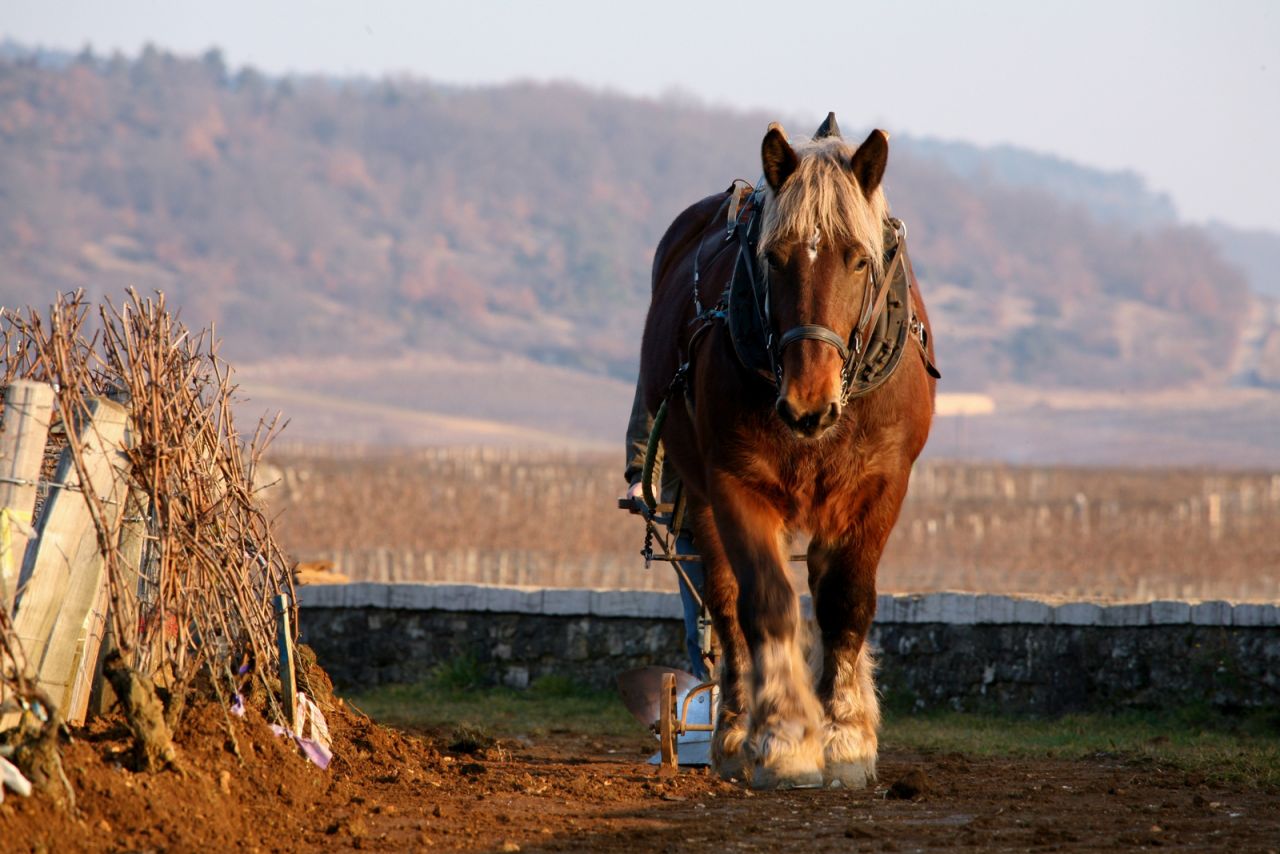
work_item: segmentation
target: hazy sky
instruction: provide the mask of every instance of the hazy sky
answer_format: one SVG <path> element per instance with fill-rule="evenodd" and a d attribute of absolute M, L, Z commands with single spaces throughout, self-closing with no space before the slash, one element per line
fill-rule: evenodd
<path fill-rule="evenodd" d="M 176 0 L 2 0 L 0 33 L 31 45 L 135 52 L 147 41 L 187 54 L 219 45 L 232 65 L 250 64 L 271 72 L 406 73 L 451 83 L 494 83 L 518 79 L 569 79 L 591 86 L 648 96 L 678 90 L 715 104 L 819 118 L 833 108 L 849 126 L 875 123 L 889 130 L 988 144 L 1010 143 L 1105 168 L 1135 170 L 1173 197 L 1184 217 L 1280 230 L 1280 1 L 1190 2 L 1183 0 L 1019 0 L 1015 2 L 736 2 L 731 4 L 645 0 L 624 4 L 603 2 L 337 2 L 313 0 L 224 0 L 195 4 Z"/>

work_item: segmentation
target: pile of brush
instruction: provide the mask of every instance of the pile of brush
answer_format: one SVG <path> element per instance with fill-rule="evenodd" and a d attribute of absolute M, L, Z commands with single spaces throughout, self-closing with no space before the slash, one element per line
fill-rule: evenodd
<path fill-rule="evenodd" d="M 132 290 L 123 304 L 91 306 L 80 292 L 61 296 L 45 315 L 31 309 L 0 314 L 0 351 L 4 387 L 20 379 L 47 383 L 55 390 L 50 436 L 64 442 L 62 470 L 78 474 L 78 483 L 90 483 L 83 451 L 73 436 L 103 398 L 121 404 L 129 411 L 123 446 L 123 509 L 91 489 L 78 490 L 91 515 L 105 578 L 107 637 L 97 661 L 96 695 L 114 696 L 137 738 L 139 766 L 177 765 L 169 734 L 179 727 L 189 698 L 202 691 L 229 708 L 247 693 L 260 693 L 269 716 L 284 721 L 288 715 L 279 698 L 276 600 L 282 593 L 292 595 L 290 565 L 273 538 L 271 522 L 254 493 L 255 475 L 263 450 L 278 430 L 279 420 L 259 421 L 252 435 L 242 436 L 233 423 L 234 385 L 212 328 L 192 333 L 168 310 L 163 295 L 145 299 Z M 7 611 L 0 606 L 0 700 L 22 721 L 0 736 L 5 754 L 38 785 L 60 790 L 66 785 L 57 762 L 56 741 L 64 714 L 41 688 Z"/>

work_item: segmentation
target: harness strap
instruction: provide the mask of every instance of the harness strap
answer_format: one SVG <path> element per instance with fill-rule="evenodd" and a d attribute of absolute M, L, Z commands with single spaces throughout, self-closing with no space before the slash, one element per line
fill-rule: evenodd
<path fill-rule="evenodd" d="M 869 300 L 863 317 L 854 331 L 854 341 L 869 339 L 873 328 L 883 314 L 894 277 L 898 274 L 905 251 L 900 222 L 892 220 L 899 232 L 899 242 L 894 251 L 891 261 L 876 286 L 874 299 Z M 859 375 L 862 371 L 865 352 L 854 353 L 857 357 L 855 364 L 846 364 L 847 376 L 841 402 L 846 402 L 852 394 Z"/>
<path fill-rule="evenodd" d="M 869 308 L 868 315 L 859 323 L 859 329 L 868 332 L 870 327 L 879 317 L 883 311 L 892 282 L 902 261 L 903 252 L 900 245 L 895 251 L 889 265 L 885 270 L 877 286 L 875 298 Z"/>
<path fill-rule="evenodd" d="M 755 243 L 751 236 L 760 213 L 758 207 L 753 205 L 745 222 L 740 222 L 735 229 L 739 239 L 739 254 L 738 263 L 744 265 L 752 285 L 751 303 L 759 328 L 765 339 L 764 346 L 769 362 L 769 371 L 759 370 L 762 376 L 776 383 L 781 374 L 773 338 L 770 311 L 769 285 L 767 276 L 764 281 L 764 291 L 762 295 L 758 286 L 761 280 L 756 269 Z"/>

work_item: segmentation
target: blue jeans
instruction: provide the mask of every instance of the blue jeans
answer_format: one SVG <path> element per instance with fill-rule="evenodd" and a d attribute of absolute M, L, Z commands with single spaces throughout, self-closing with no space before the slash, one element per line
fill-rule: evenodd
<path fill-rule="evenodd" d="M 710 677 L 702 659 L 698 627 L 700 608 L 697 600 L 677 572 L 683 612 L 686 647 L 690 661 L 692 674 L 703 681 Z M 705 574 L 702 562 L 683 561 L 678 564 L 695 588 L 699 597 L 704 596 L 705 584 Z M 676 539 L 675 548 L 676 554 L 691 555 L 698 554 L 690 533 L 683 532 Z"/>

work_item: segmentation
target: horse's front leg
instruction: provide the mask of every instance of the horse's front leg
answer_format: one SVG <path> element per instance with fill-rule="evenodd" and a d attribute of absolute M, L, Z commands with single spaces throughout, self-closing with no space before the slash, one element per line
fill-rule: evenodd
<path fill-rule="evenodd" d="M 741 630 L 737 612 L 738 586 L 722 544 L 710 509 L 704 506 L 693 511 L 698 548 L 701 555 L 705 573 L 704 601 L 711 616 L 721 652 L 716 675 L 720 692 L 719 708 L 711 748 L 712 767 L 723 778 L 745 780 L 747 775 L 745 743 L 747 735 L 748 685 L 751 669 L 749 653 Z"/>
<path fill-rule="evenodd" d="M 874 660 L 866 638 L 876 608 L 875 560 L 868 569 L 865 554 L 855 546 L 827 548 L 815 540 L 808 551 L 815 613 L 821 637 L 823 659 L 817 692 L 825 713 L 824 738 L 825 783 L 860 789 L 875 781 L 880 712 L 874 684 Z"/>
<path fill-rule="evenodd" d="M 801 624 L 798 600 L 789 582 L 783 550 L 783 520 L 779 511 L 732 476 L 722 475 L 712 479 L 714 517 L 721 544 L 733 570 L 738 586 L 737 614 L 751 656 L 753 677 L 748 730 L 751 786 L 762 789 L 820 786 L 823 781 L 822 709 L 815 696 L 798 637 Z"/>
<path fill-rule="evenodd" d="M 875 782 L 880 711 L 874 683 L 874 656 L 866 640 L 876 609 L 876 570 L 900 503 L 883 496 L 870 511 L 863 514 L 857 526 L 836 541 L 813 540 L 809 550 L 810 585 L 822 643 L 823 664 L 817 692 L 825 713 L 824 738 L 825 782 L 857 789 Z"/>

